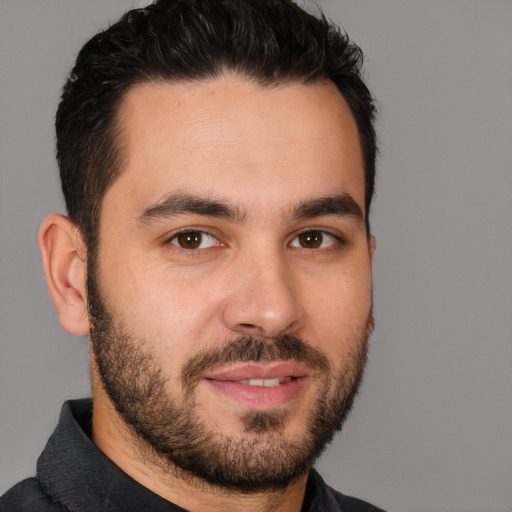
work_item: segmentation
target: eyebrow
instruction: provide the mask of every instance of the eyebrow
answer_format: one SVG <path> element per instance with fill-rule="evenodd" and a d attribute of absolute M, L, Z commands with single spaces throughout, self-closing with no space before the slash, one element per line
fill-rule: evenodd
<path fill-rule="evenodd" d="M 149 207 L 137 218 L 140 223 L 146 223 L 154 220 L 187 214 L 195 214 L 205 216 L 220 218 L 230 221 L 237 222 L 242 222 L 245 216 L 241 212 L 239 208 L 220 199 L 212 198 L 205 196 L 178 192 L 167 196 L 160 202 Z"/>
<path fill-rule="evenodd" d="M 245 220 L 246 214 L 238 207 L 222 199 L 182 192 L 177 192 L 167 196 L 159 202 L 150 206 L 138 217 L 138 221 L 143 224 L 156 220 L 182 215 L 193 214 L 218 218 L 240 223 Z M 364 223 L 364 216 L 360 207 L 352 197 L 346 193 L 339 194 L 301 201 L 293 208 L 291 217 L 297 219 L 305 219 L 329 215 L 354 218 L 359 223 Z"/>
<path fill-rule="evenodd" d="M 359 223 L 364 223 L 364 215 L 360 207 L 352 197 L 346 193 L 341 193 L 335 195 L 318 198 L 317 199 L 301 201 L 295 209 L 293 217 L 297 219 L 304 219 L 328 215 L 344 217 L 352 217 Z"/>

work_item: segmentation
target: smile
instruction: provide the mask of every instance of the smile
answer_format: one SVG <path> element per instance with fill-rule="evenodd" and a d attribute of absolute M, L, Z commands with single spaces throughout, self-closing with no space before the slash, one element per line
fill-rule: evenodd
<path fill-rule="evenodd" d="M 221 399 L 237 402 L 245 408 L 260 410 L 281 408 L 301 395 L 310 381 L 308 369 L 294 362 L 278 361 L 270 363 L 242 363 L 207 375 L 203 380 Z"/>

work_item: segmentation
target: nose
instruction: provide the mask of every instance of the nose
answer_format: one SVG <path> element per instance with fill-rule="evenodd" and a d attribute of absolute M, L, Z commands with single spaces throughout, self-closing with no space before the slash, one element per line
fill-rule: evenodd
<path fill-rule="evenodd" d="M 297 278 L 285 259 L 276 250 L 276 254 L 254 254 L 244 257 L 240 254 L 238 264 L 230 276 L 228 288 L 230 292 L 224 308 L 223 315 L 225 326 L 234 333 L 248 335 L 255 335 L 266 338 L 274 338 L 280 335 L 296 333 L 304 326 L 306 315 L 298 296 L 298 285 Z"/>

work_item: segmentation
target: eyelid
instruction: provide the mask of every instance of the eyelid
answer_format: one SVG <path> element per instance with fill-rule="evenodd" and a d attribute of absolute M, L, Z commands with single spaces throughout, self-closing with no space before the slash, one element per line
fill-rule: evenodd
<path fill-rule="evenodd" d="M 225 247 L 225 244 L 221 240 L 219 236 L 213 233 L 205 228 L 193 227 L 186 227 L 175 230 L 171 235 L 166 235 L 163 241 L 163 245 L 167 246 L 171 245 L 174 249 L 183 251 L 188 253 L 198 252 L 212 248 L 219 247 Z M 178 244 L 172 242 L 181 234 L 185 234 L 187 233 L 198 233 L 204 236 L 214 239 L 217 243 L 212 245 L 208 247 L 199 247 L 194 249 L 190 248 L 189 249 L 182 247 Z"/>
<path fill-rule="evenodd" d="M 196 253 L 210 249 L 220 247 L 226 247 L 227 245 L 222 239 L 222 234 L 213 233 L 215 229 L 208 227 L 203 227 L 187 226 L 176 230 L 170 234 L 166 235 L 163 239 L 162 245 L 166 246 L 171 245 L 174 249 L 190 253 Z M 311 252 L 321 250 L 325 251 L 334 250 L 348 244 L 345 236 L 329 228 L 323 227 L 308 226 L 297 231 L 292 235 L 287 245 L 295 249 Z M 218 242 L 208 247 L 189 249 L 182 247 L 178 244 L 172 243 L 179 235 L 185 233 L 197 233 L 214 239 Z M 308 248 L 292 244 L 299 236 L 311 232 L 318 232 L 335 240 L 326 247 Z"/>
<path fill-rule="evenodd" d="M 346 244 L 346 240 L 341 234 L 337 233 L 333 233 L 330 229 L 323 227 L 307 227 L 309 228 L 302 229 L 294 234 L 289 244 L 291 246 L 300 250 L 309 251 L 328 250 L 332 250 Z M 310 248 L 299 246 L 292 245 L 293 242 L 298 239 L 298 237 L 304 234 L 310 233 L 311 232 L 317 232 L 332 238 L 335 240 L 328 247 Z"/>

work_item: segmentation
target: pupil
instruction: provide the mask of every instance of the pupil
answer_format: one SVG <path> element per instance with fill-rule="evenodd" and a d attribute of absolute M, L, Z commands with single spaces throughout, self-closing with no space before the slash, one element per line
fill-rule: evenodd
<path fill-rule="evenodd" d="M 188 249 L 193 249 L 198 247 L 201 243 L 202 238 L 201 233 L 197 232 L 185 232 L 187 233 L 182 233 L 178 235 L 178 241 L 181 246 Z"/>
<path fill-rule="evenodd" d="M 302 234 L 300 237 L 300 242 L 303 247 L 312 248 L 317 248 L 321 245 L 322 241 L 322 234 L 317 231 L 313 231 Z"/>

